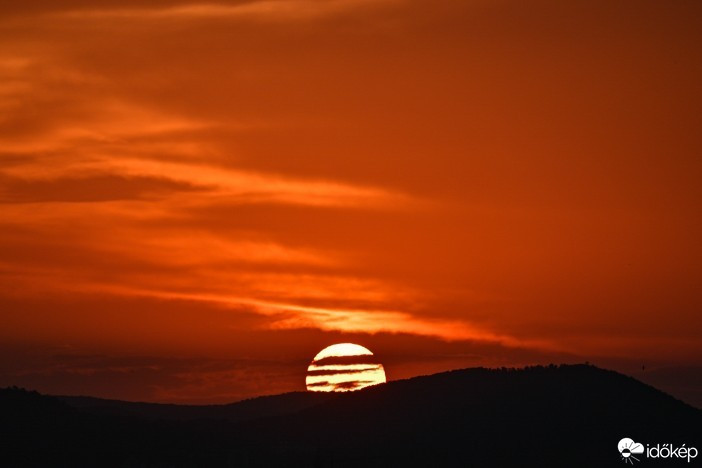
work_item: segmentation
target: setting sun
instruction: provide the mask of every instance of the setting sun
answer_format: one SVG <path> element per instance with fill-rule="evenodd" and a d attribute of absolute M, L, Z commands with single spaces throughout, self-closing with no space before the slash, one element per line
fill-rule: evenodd
<path fill-rule="evenodd" d="M 373 385 L 387 382 L 384 369 L 370 350 L 360 345 L 349 343 L 341 343 L 327 347 L 317 354 L 308 368 L 306 380 L 306 386 L 309 391 L 342 392 L 358 390 Z"/>

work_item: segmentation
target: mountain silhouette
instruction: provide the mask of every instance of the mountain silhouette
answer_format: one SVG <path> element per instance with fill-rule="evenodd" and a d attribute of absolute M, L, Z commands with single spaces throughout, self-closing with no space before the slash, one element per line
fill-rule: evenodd
<path fill-rule="evenodd" d="M 254 399 L 228 405 L 188 406 L 135 403 L 79 397 L 52 397 L 15 388 L 0 390 L 0 466 L 211 467 L 349 467 L 362 466 L 591 467 L 624 466 L 616 445 L 625 436 L 643 444 L 668 444 L 702 447 L 702 412 L 628 376 L 587 365 L 553 365 L 514 369 L 467 369 L 398 381 L 345 394 L 292 393 Z M 641 460 L 642 466 L 696 465 L 701 457 L 688 464 L 686 460 Z"/>
<path fill-rule="evenodd" d="M 167 420 L 182 421 L 202 419 L 225 420 L 231 422 L 243 421 L 289 413 L 294 413 L 318 404 L 335 396 L 334 394 L 314 392 L 292 392 L 284 394 L 269 396 L 263 396 L 229 404 L 213 405 L 186 405 L 131 402 L 80 396 L 58 396 L 57 398 L 72 407 L 81 409 L 92 414 L 113 415 L 131 415 L 150 420 Z"/>

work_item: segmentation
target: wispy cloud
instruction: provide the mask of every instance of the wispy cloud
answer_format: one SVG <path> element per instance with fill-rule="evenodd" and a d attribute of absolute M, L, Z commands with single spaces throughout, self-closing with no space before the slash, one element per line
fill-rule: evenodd
<path fill-rule="evenodd" d="M 528 346 L 542 349 L 561 350 L 556 344 L 543 340 L 522 340 L 506 335 L 502 335 L 471 325 L 465 320 L 430 319 L 419 317 L 407 312 L 386 310 L 326 308 L 305 306 L 281 302 L 262 300 L 254 297 L 234 296 L 223 293 L 194 293 L 99 284 L 83 285 L 88 291 L 176 300 L 199 301 L 227 306 L 237 310 L 244 306 L 259 314 L 269 317 L 266 327 L 274 330 L 305 329 L 312 328 L 322 330 L 352 333 L 399 333 L 440 338 L 449 341 L 457 341 L 466 340 L 497 343 L 508 346 Z"/>
<path fill-rule="evenodd" d="M 178 115 L 117 99 L 95 95 L 90 100 L 81 96 L 80 88 L 96 84 L 80 74 L 52 78 L 44 76 L 45 65 L 35 69 L 33 61 L 7 56 L 0 65 L 0 71 L 14 77 L 15 85 L 0 85 L 0 105 L 11 111 L 5 118 L 8 128 L 16 127 L 14 131 L 0 131 L 0 154 L 8 156 L 0 164 L 0 173 L 13 179 L 5 189 L 10 191 L 30 187 L 59 190 L 64 181 L 74 181 L 70 197 L 63 195 L 55 196 L 56 201 L 112 199 L 108 196 L 79 195 L 82 186 L 87 191 L 97 184 L 103 186 L 97 192 L 110 192 L 110 186 L 126 188 L 148 180 L 185 188 L 199 188 L 200 196 L 188 198 L 192 203 L 213 204 L 225 202 L 298 204 L 303 205 L 378 208 L 401 208 L 420 202 L 412 196 L 383 188 L 347 183 L 343 181 L 296 177 L 284 174 L 240 169 L 230 162 L 237 159 L 209 141 L 207 131 L 243 132 L 257 124 L 211 121 Z M 55 101 L 51 87 L 70 82 L 76 97 L 75 101 Z M 58 109 L 35 116 L 29 107 L 45 104 L 41 95 Z M 17 194 L 17 200 L 51 201 L 51 197 L 43 196 L 30 197 Z"/>
<path fill-rule="evenodd" d="M 383 4 L 397 3 L 397 0 L 255 0 L 238 4 L 210 3 L 199 4 L 195 3 L 155 8 L 137 8 L 133 9 L 117 8 L 89 9 L 77 10 L 61 13 L 62 17 L 78 19 L 118 19 L 141 20 L 168 19 L 192 20 L 199 19 L 236 19 L 266 21 L 294 21 L 311 20 L 340 14 L 355 9 Z"/>

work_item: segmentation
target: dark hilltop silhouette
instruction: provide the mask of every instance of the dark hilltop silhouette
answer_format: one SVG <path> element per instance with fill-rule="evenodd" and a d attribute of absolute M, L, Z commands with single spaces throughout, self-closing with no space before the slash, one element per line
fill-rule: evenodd
<path fill-rule="evenodd" d="M 599 467 L 626 466 L 617 449 L 618 441 L 625 436 L 645 444 L 669 443 L 702 448 L 702 412 L 631 377 L 585 364 L 511 369 L 465 369 L 389 383 L 346 394 L 292 393 L 254 399 L 228 405 L 187 406 L 121 402 L 83 397 L 52 397 L 16 388 L 0 389 L 0 466 L 95 467 L 376 467 L 410 466 L 539 467 Z M 641 460 L 641 466 L 694 466 L 700 463 L 702 456 L 688 464 L 686 460 Z"/>

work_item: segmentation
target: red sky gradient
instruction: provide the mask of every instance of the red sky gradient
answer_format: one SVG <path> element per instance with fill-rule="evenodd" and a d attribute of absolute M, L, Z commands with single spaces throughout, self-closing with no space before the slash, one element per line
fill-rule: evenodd
<path fill-rule="evenodd" d="M 255 395 L 304 389 L 305 369 L 314 355 L 328 344 L 353 341 L 371 349 L 383 363 L 389 380 L 460 367 L 586 361 L 634 373 L 643 363 L 653 372 L 685 367 L 698 381 L 702 402 L 702 136 L 702 4 L 697 1 L 557 1 L 267 0 L 197 3 L 164 1 L 0 0 L 0 385 L 20 385 L 46 392 L 168 402 L 227 402 Z"/>

